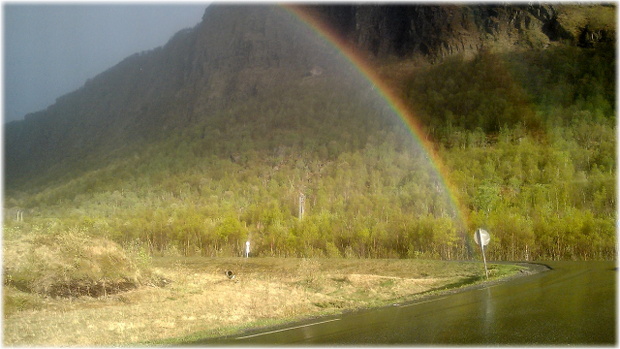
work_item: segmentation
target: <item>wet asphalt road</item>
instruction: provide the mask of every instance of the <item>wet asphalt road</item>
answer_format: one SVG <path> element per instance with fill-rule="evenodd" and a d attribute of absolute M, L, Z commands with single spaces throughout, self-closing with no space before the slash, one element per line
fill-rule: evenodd
<path fill-rule="evenodd" d="M 249 332 L 230 337 L 193 344 L 212 345 L 382 345 L 390 344 L 413 345 L 590 345 L 616 346 L 616 262 L 548 262 L 553 269 L 536 274 L 457 293 L 440 295 L 420 302 L 326 318 L 255 332 Z"/>

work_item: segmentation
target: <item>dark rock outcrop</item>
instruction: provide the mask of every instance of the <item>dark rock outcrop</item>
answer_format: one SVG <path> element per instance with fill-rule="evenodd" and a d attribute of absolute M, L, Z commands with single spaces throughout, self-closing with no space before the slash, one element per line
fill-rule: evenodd
<path fill-rule="evenodd" d="M 366 51 L 379 58 L 397 57 L 401 59 L 405 58 L 418 57 L 434 61 L 456 54 L 471 56 L 481 49 L 498 50 L 502 51 L 516 49 L 544 48 L 555 42 L 564 41 L 572 44 L 610 40 L 614 35 L 614 31 L 600 29 L 596 32 L 585 26 L 573 29 L 570 22 L 557 18 L 562 11 L 562 6 L 542 4 L 472 5 L 434 5 L 422 4 L 416 5 L 396 4 L 394 5 L 352 5 L 308 6 L 309 10 L 315 12 L 325 23 L 360 49 Z"/>

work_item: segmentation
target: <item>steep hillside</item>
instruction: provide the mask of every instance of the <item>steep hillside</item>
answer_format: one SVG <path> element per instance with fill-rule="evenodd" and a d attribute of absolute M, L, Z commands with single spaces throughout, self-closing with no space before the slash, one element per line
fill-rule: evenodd
<path fill-rule="evenodd" d="M 117 151 L 126 156 L 126 150 L 133 146 L 142 147 L 173 132 L 208 120 L 212 115 L 249 98 L 264 98 L 263 93 L 269 94 L 293 82 L 297 83 L 315 66 L 325 66 L 330 57 L 315 45 L 326 45 L 308 36 L 309 29 L 292 23 L 292 17 L 281 9 L 262 6 L 210 6 L 206 12 L 202 23 L 192 29 L 177 33 L 164 47 L 133 55 L 107 71 L 86 82 L 82 88 L 61 98 L 46 110 L 26 116 L 25 121 L 6 124 L 6 180 L 9 191 L 14 183 L 24 184 L 45 175 L 50 179 L 59 177 L 76 166 L 92 169 Z"/>
<path fill-rule="evenodd" d="M 474 252 L 469 231 L 483 225 L 494 232 L 494 245 L 488 252 L 495 259 L 570 258 L 609 258 L 615 254 L 615 8 L 611 6 L 453 6 L 433 5 L 363 6 L 345 5 L 301 7 L 355 48 L 370 63 L 423 124 L 423 129 L 446 168 L 440 175 L 428 155 L 377 90 L 341 53 L 288 9 L 266 6 L 210 5 L 199 26 L 177 33 L 165 46 L 127 58 L 47 109 L 5 126 L 6 226 L 14 237 L 32 230 L 56 232 L 75 230 L 108 237 L 126 246 L 140 245 L 152 253 L 171 254 L 238 255 L 246 238 L 252 239 L 256 255 L 471 258 Z"/>

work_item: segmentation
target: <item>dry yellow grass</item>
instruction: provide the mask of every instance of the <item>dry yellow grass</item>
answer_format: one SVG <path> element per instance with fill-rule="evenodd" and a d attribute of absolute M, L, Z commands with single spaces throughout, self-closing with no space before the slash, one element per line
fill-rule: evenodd
<path fill-rule="evenodd" d="M 149 268 L 138 259 L 131 255 L 119 245 L 107 239 L 88 235 L 76 229 L 63 234 L 45 233 L 33 233 L 13 238 L 3 238 L 3 259 L 4 283 L 26 292 L 30 292 L 52 296 L 73 297 L 81 295 L 98 296 L 134 288 L 140 285 L 158 281 L 150 272 Z"/>
<path fill-rule="evenodd" d="M 259 258 L 254 259 L 170 258 L 156 258 L 154 262 L 156 272 L 171 280 L 171 284 L 164 288 L 146 286 L 123 293 L 98 298 L 84 297 L 69 299 L 54 299 L 36 295 L 36 307 L 4 315 L 4 346 L 103 346 L 136 344 L 141 342 L 156 343 L 168 338 L 181 337 L 198 332 L 215 336 L 230 328 L 268 319 L 296 319 L 311 315 L 333 313 L 346 309 L 381 305 L 418 293 L 481 274 L 480 265 L 469 263 L 453 263 L 406 260 L 318 260 Z M 5 288 L 5 299 L 19 296 L 20 291 Z M 236 273 L 236 279 L 229 280 L 223 272 L 230 269 Z"/>

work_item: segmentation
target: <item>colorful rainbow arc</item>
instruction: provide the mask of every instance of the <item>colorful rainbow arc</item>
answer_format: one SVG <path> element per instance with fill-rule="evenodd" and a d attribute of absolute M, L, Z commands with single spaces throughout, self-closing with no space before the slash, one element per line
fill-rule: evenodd
<path fill-rule="evenodd" d="M 342 40 L 326 25 L 317 18 L 298 6 L 292 5 L 283 5 L 282 7 L 286 9 L 302 22 L 309 27 L 322 38 L 337 49 L 360 73 L 370 83 L 375 86 L 378 93 L 388 104 L 393 111 L 400 117 L 407 126 L 415 139 L 422 147 L 426 153 L 434 170 L 447 190 L 451 203 L 454 207 L 457 221 L 457 227 L 459 230 L 468 229 L 467 211 L 461 203 L 458 194 L 458 188 L 451 183 L 448 179 L 448 170 L 441 160 L 434 148 L 434 144 L 424 136 L 423 129 L 419 122 L 405 105 L 400 98 L 398 98 L 392 90 L 378 75 L 372 67 L 351 48 L 347 43 Z"/>

